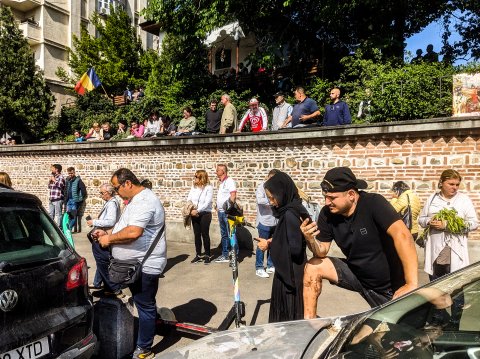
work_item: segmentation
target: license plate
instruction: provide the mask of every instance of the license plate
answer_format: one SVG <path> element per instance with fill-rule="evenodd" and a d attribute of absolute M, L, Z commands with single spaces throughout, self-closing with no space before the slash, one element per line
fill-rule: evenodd
<path fill-rule="evenodd" d="M 49 353 L 49 345 L 48 338 L 46 337 L 39 340 L 23 346 L 10 351 L 6 353 L 0 354 L 0 359 L 32 359 L 39 358 Z"/>

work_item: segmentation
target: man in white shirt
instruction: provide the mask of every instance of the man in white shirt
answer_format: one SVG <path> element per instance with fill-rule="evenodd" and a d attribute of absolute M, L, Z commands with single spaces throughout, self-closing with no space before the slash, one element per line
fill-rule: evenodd
<path fill-rule="evenodd" d="M 293 109 L 292 105 L 285 101 L 285 94 L 281 91 L 274 94 L 275 101 L 277 106 L 275 107 L 273 111 L 272 126 L 272 130 L 276 131 L 282 128 L 290 128 L 292 123 L 288 122 L 284 127 L 283 125 L 286 120 L 291 114 Z"/>
<path fill-rule="evenodd" d="M 229 262 L 229 233 L 227 216 L 223 208 L 224 203 L 229 200 L 234 204 L 236 200 L 236 187 L 235 182 L 232 178 L 228 177 L 228 172 L 226 164 L 218 164 L 216 168 L 216 175 L 220 182 L 217 194 L 217 202 L 216 204 L 221 236 L 222 251 L 222 255 L 215 260 L 215 262 Z"/>
<path fill-rule="evenodd" d="M 256 224 L 258 232 L 260 238 L 267 240 L 271 238 L 275 230 L 276 225 L 278 221 L 273 215 L 269 199 L 266 195 L 264 187 L 265 180 L 258 185 L 256 192 L 257 211 Z M 256 275 L 262 278 L 268 278 L 270 274 L 274 273 L 275 269 L 269 251 L 267 253 L 267 269 L 265 272 L 264 263 L 264 253 L 261 249 L 257 247 L 256 252 L 256 260 L 255 265 L 256 271 Z M 267 180 L 274 176 L 279 170 L 273 169 L 268 173 Z"/>
<path fill-rule="evenodd" d="M 136 307 L 138 312 L 139 324 L 136 348 L 133 354 L 133 359 L 141 358 L 146 359 L 153 358 L 155 354 L 151 351 L 156 327 L 156 296 L 160 276 L 166 265 L 167 259 L 166 255 L 165 218 L 165 212 L 162 204 L 158 198 L 150 189 L 143 187 L 137 177 L 129 169 L 121 168 L 114 173 L 111 179 L 111 184 L 121 198 L 129 201 L 116 225 L 110 233 L 99 234 L 98 241 L 102 247 L 112 246 L 112 257 L 120 260 L 135 259 L 142 261 L 146 253 L 157 237 L 163 231 L 156 245 L 147 260 L 143 263 L 142 274 L 138 281 L 129 286 Z"/>

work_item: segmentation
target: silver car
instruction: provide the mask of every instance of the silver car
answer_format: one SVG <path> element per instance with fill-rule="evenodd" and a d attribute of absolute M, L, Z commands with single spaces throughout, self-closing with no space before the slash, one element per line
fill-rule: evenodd
<path fill-rule="evenodd" d="M 244 327 L 228 331 L 215 333 L 174 351 L 160 354 L 156 358 L 331 358 L 442 358 L 446 359 L 467 358 L 480 358 L 480 262 L 467 267 L 426 285 L 398 299 L 363 313 L 348 316 L 296 321 Z"/>

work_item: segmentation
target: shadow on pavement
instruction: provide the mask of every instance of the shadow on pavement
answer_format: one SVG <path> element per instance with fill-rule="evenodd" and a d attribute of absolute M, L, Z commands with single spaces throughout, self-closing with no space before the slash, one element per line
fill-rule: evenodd
<path fill-rule="evenodd" d="M 269 299 L 265 300 L 258 300 L 253 313 L 251 321 L 249 325 L 251 326 L 256 324 L 256 322 L 260 309 L 261 306 L 265 304 L 269 304 L 271 300 Z"/>
<path fill-rule="evenodd" d="M 184 304 L 175 307 L 171 309 L 175 315 L 177 322 L 188 322 L 202 325 L 206 325 L 217 312 L 217 308 L 213 303 L 200 298 L 196 298 Z M 158 353 L 167 349 L 179 341 L 183 337 L 194 339 L 201 338 L 198 336 L 186 333 L 178 332 L 173 328 L 161 328 L 160 332 L 157 328 L 157 332 L 164 335 L 163 339 L 152 348 L 153 353 Z"/>
<path fill-rule="evenodd" d="M 162 275 L 169 271 L 172 268 L 176 265 L 186 260 L 189 256 L 190 255 L 184 254 L 180 254 L 175 257 L 167 259 L 167 263 L 165 268 L 162 273 Z"/>

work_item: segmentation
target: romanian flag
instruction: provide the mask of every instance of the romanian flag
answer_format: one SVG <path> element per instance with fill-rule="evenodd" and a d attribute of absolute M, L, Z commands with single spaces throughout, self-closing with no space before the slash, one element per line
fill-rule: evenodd
<path fill-rule="evenodd" d="M 87 92 L 92 90 L 101 85 L 101 82 L 95 71 L 93 67 L 83 74 L 79 81 L 77 83 L 74 89 L 79 95 L 83 95 Z"/>

